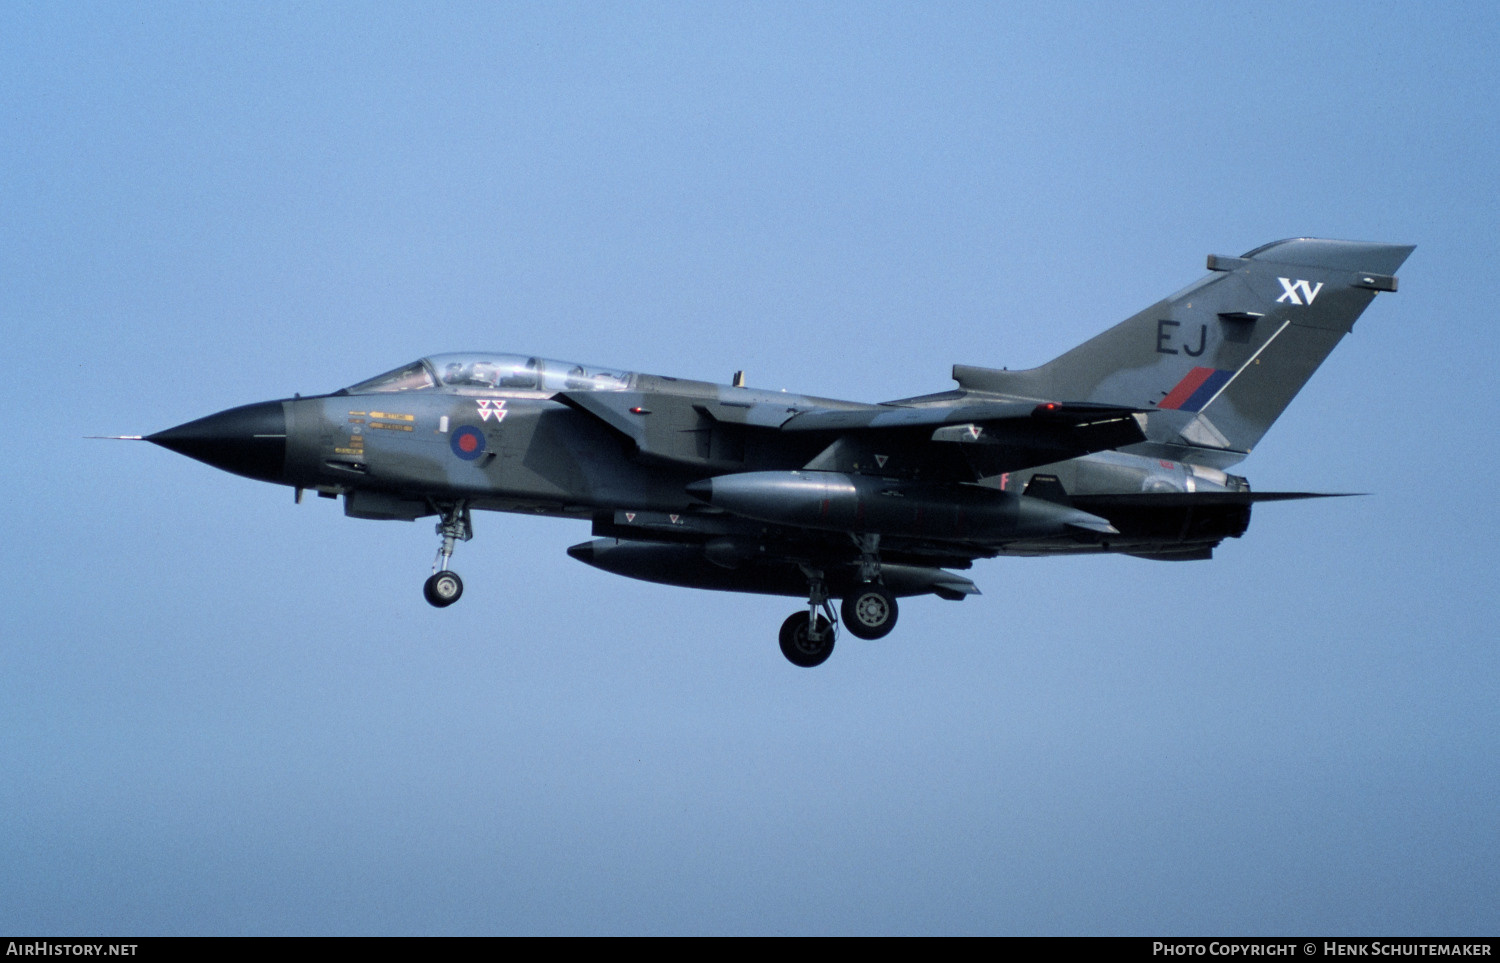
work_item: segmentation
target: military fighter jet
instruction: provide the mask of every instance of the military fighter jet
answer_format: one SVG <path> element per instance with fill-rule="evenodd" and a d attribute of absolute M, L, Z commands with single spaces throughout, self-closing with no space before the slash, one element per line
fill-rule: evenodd
<path fill-rule="evenodd" d="M 572 557 L 609 572 L 670 585 L 807 598 L 780 628 L 780 649 L 795 666 L 814 667 L 829 658 L 839 623 L 860 639 L 882 638 L 897 624 L 898 598 L 927 594 L 958 601 L 979 590 L 955 571 L 988 557 L 1110 553 L 1167 561 L 1207 559 L 1222 539 L 1244 534 L 1253 502 L 1315 495 L 1252 492 L 1245 479 L 1224 471 L 1244 458 L 1378 292 L 1397 290 L 1394 274 L 1413 247 L 1304 238 L 1271 243 L 1237 258 L 1209 256 L 1207 276 L 1038 368 L 1014 371 L 956 365 L 954 390 L 874 405 L 748 388 L 739 374 L 727 386 L 507 354 L 441 353 L 329 394 L 246 405 L 146 436 L 145 440 L 236 474 L 342 498 L 347 516 L 403 521 L 436 515 L 441 544 L 424 590 L 428 603 L 441 608 L 458 601 L 464 585 L 449 565 L 456 543 L 471 539 L 473 509 L 541 514 L 590 521 L 594 539 L 567 549 Z"/>

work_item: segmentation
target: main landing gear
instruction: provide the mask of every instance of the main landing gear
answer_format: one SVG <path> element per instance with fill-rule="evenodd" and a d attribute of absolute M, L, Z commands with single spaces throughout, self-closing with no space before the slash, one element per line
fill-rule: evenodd
<path fill-rule="evenodd" d="M 876 534 L 850 535 L 860 552 L 860 583 L 853 592 L 845 596 L 841 608 L 844 625 L 858 638 L 869 640 L 883 638 L 894 629 L 899 612 L 896 596 L 881 583 L 881 565 L 879 555 L 880 536 Z"/>
<path fill-rule="evenodd" d="M 780 647 L 785 657 L 795 665 L 808 668 L 819 665 L 830 656 L 834 647 L 838 623 L 829 600 L 823 570 L 804 564 L 801 569 L 808 579 L 809 599 L 807 611 L 794 613 L 782 625 L 779 636 Z M 878 535 L 855 536 L 861 552 L 859 586 L 843 599 L 840 609 L 844 626 L 858 638 L 869 640 L 883 638 L 894 629 L 899 612 L 896 596 L 879 579 Z"/>
<path fill-rule="evenodd" d="M 425 599 L 435 607 L 444 608 L 459 600 L 463 591 L 463 583 L 458 575 L 447 568 L 457 541 L 467 541 L 473 538 L 470 511 L 466 501 L 440 507 L 441 519 L 436 527 L 436 533 L 444 537 L 433 567 L 433 573 L 424 584 L 423 590 Z"/>
<path fill-rule="evenodd" d="M 841 604 L 841 613 L 844 624 L 852 634 L 861 639 L 872 640 L 885 637 L 894 629 L 899 612 L 897 600 L 894 594 L 882 584 L 874 582 L 863 582 L 856 591 L 846 596 Z"/>
<path fill-rule="evenodd" d="M 783 623 L 779 635 L 780 648 L 784 656 L 796 666 L 810 668 L 822 664 L 832 654 L 836 635 L 834 615 L 829 600 L 822 570 L 801 566 L 809 581 L 809 600 L 807 612 L 795 612 Z M 819 608 L 827 615 L 819 615 Z"/>

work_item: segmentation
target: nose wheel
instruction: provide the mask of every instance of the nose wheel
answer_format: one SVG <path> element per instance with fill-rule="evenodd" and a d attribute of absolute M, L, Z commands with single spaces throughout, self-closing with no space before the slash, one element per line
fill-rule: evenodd
<path fill-rule="evenodd" d="M 454 572 L 445 570 L 435 573 L 424 582 L 423 592 L 428 603 L 438 608 L 444 608 L 459 600 L 463 591 L 462 579 Z"/>
<path fill-rule="evenodd" d="M 433 566 L 433 574 L 424 582 L 423 593 L 428 603 L 437 608 L 444 608 L 458 601 L 463 591 L 463 583 L 460 577 L 447 568 L 457 542 L 472 539 L 471 513 L 466 503 L 461 502 L 446 506 L 440 506 L 441 518 L 435 530 L 443 539 Z"/>

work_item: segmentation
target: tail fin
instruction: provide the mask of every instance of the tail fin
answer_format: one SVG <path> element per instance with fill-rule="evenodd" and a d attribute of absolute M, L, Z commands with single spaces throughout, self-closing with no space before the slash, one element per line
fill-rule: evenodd
<path fill-rule="evenodd" d="M 1146 434 L 1159 453 L 1179 460 L 1225 467 L 1244 458 L 1380 291 L 1396 291 L 1395 272 L 1415 248 L 1411 246 L 1303 238 L 1270 243 L 1238 258 L 1208 257 L 1208 276 L 1038 368 L 1011 372 L 956 364 L 952 375 L 965 390 L 1039 400 L 1092 402 L 1152 409 Z"/>

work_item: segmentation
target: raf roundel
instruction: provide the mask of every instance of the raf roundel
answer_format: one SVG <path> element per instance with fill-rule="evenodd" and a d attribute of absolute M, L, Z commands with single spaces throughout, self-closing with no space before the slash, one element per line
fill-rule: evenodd
<path fill-rule="evenodd" d="M 450 442 L 451 449 L 456 456 L 467 461 L 472 461 L 480 457 L 485 452 L 485 438 L 483 434 L 478 428 L 471 426 L 464 426 L 455 430 L 452 434 Z"/>

